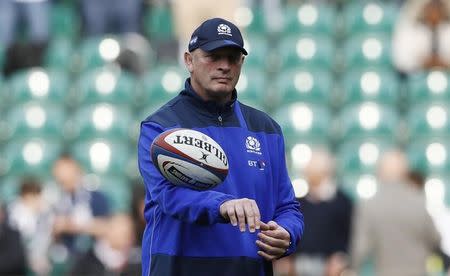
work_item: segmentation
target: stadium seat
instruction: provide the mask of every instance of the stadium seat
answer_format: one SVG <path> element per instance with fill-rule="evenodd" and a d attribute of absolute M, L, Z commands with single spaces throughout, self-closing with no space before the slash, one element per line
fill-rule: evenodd
<path fill-rule="evenodd" d="M 57 38 L 52 40 L 49 44 L 44 57 L 44 62 L 45 68 L 50 68 L 55 70 L 59 70 L 69 72 L 73 70 L 72 57 L 73 46 L 72 42 L 68 39 L 62 38 Z"/>
<path fill-rule="evenodd" d="M 271 59 L 268 42 L 266 37 L 261 35 L 249 35 L 245 37 L 244 42 L 244 46 L 248 53 L 249 54 L 245 57 L 244 68 L 251 67 L 259 67 L 259 70 L 265 71 L 270 63 Z"/>
<path fill-rule="evenodd" d="M 257 5 L 252 6 L 254 7 L 240 6 L 236 12 L 234 17 L 236 25 L 248 35 L 267 35 L 269 32 L 263 8 Z"/>
<path fill-rule="evenodd" d="M 444 138 L 445 137 L 450 137 L 450 115 L 449 117 L 450 108 L 449 104 L 445 103 L 438 102 L 432 103 L 417 104 L 410 108 L 407 118 L 407 126 L 409 131 L 410 139 L 414 140 L 417 138 L 424 138 L 428 137 L 430 138 L 436 136 Z"/>
<path fill-rule="evenodd" d="M 300 67 L 301 68 L 282 71 L 276 80 L 276 91 L 277 101 L 281 104 L 286 104 L 296 102 L 303 102 L 327 105 L 331 102 L 333 91 L 333 79 L 332 75 L 329 71 L 317 69 L 311 69 Z"/>
<path fill-rule="evenodd" d="M 131 135 L 132 134 L 131 127 L 134 121 L 130 109 L 124 107 L 111 105 L 111 104 L 102 103 L 100 104 L 86 105 L 81 107 L 75 111 L 72 117 L 68 122 L 68 130 L 70 133 L 70 140 L 82 141 L 88 139 L 97 138 L 116 139 L 124 141 L 132 138 Z"/>
<path fill-rule="evenodd" d="M 63 106 L 52 103 L 42 103 L 34 101 L 18 105 L 15 105 L 9 109 L 5 116 L 6 120 L 5 121 L 6 123 L 4 135 L 5 135 L 4 139 L 9 140 L 38 137 L 49 139 L 63 139 L 65 134 L 66 111 Z"/>
<path fill-rule="evenodd" d="M 318 143 L 324 144 L 328 143 L 329 133 L 331 122 L 330 114 L 328 109 L 320 105 L 300 103 L 293 103 L 293 104 L 281 106 L 275 111 L 274 118 L 280 125 L 284 133 L 286 144 L 292 144 L 300 142 L 304 140 L 314 140 Z"/>
<path fill-rule="evenodd" d="M 391 56 L 391 40 L 389 35 L 382 33 L 361 33 L 363 34 L 358 34 L 351 37 L 345 42 L 343 47 L 344 55 L 344 68 L 365 68 L 371 66 L 378 66 L 390 69 L 392 67 Z"/>
<path fill-rule="evenodd" d="M 428 101 L 439 101 L 448 102 L 450 99 L 450 73 L 443 71 L 432 71 L 428 72 L 423 72 L 414 74 L 409 76 L 407 83 L 408 90 L 409 102 L 413 104 L 418 103 L 422 103 Z"/>
<path fill-rule="evenodd" d="M 129 164 L 130 150 L 128 141 L 115 141 L 104 139 L 91 139 L 93 140 L 77 141 L 71 144 L 69 150 L 72 155 L 79 162 L 80 162 L 88 173 L 92 173 L 100 175 L 110 175 L 119 176 L 123 175 L 126 169 Z"/>
<path fill-rule="evenodd" d="M 286 140 L 286 146 L 285 144 L 286 152 L 286 158 L 289 171 L 290 175 L 297 176 L 302 176 L 303 170 L 310 160 L 314 149 L 326 149 L 331 151 L 330 144 L 325 141 L 319 141 L 313 138 L 304 138 L 300 137 L 297 139 Z"/>
<path fill-rule="evenodd" d="M 144 17 L 144 27 L 146 35 L 152 40 L 158 41 L 159 40 L 166 40 L 174 38 L 174 32 L 173 19 L 171 11 L 169 5 L 154 5 L 150 7 Z"/>
<path fill-rule="evenodd" d="M 283 32 L 285 35 L 302 33 L 319 34 L 330 36 L 335 35 L 336 25 L 336 11 L 333 5 L 314 3 L 314 1 L 307 1 L 299 5 L 287 5 L 284 9 L 284 23 Z"/>
<path fill-rule="evenodd" d="M 367 68 L 361 69 L 352 70 L 344 75 L 341 82 L 338 96 L 341 103 L 345 105 L 358 103 L 366 101 L 371 101 L 395 107 L 399 103 L 400 89 L 400 82 L 396 75 L 396 73 L 391 70 L 385 70 L 377 68 Z"/>
<path fill-rule="evenodd" d="M 350 1 L 345 6 L 343 13 L 343 27 L 345 35 L 353 35 L 357 33 L 377 32 L 384 33 L 390 33 L 395 25 L 400 9 L 399 4 L 386 1 Z"/>
<path fill-rule="evenodd" d="M 279 57 L 281 69 L 285 70 L 289 68 L 297 67 L 320 68 L 324 70 L 333 70 L 335 63 L 334 59 L 335 57 L 335 46 L 333 40 L 328 36 L 317 34 L 292 34 L 294 35 L 287 36 L 281 39 L 277 52 Z"/>
<path fill-rule="evenodd" d="M 391 139 L 382 139 L 369 137 L 364 139 L 354 139 L 347 141 L 345 141 L 339 145 L 336 155 L 337 172 L 341 175 L 349 173 L 360 174 L 374 174 L 377 162 L 382 153 L 389 149 L 393 148 L 395 146 L 395 142 Z"/>
<path fill-rule="evenodd" d="M 143 78 L 143 85 L 142 94 L 139 102 L 146 107 L 153 106 L 159 106 L 177 95 L 184 87 L 185 80 L 188 75 L 187 70 L 179 66 L 163 65 L 155 68 L 151 71 L 146 74 Z"/>
<path fill-rule="evenodd" d="M 338 176 L 341 189 L 354 201 L 356 202 L 360 200 L 369 199 L 375 195 L 377 191 L 378 182 L 375 175 L 371 173 L 362 173 L 362 174 L 355 172 L 345 173 Z"/>
<path fill-rule="evenodd" d="M 3 151 L 0 155 L 0 163 L 2 166 L 1 173 L 4 175 L 24 175 L 47 176 L 51 170 L 53 164 L 62 152 L 63 146 L 61 141 L 57 139 L 39 138 L 24 139 L 18 138 L 4 144 Z"/>
<path fill-rule="evenodd" d="M 264 109 L 266 104 L 267 95 L 266 88 L 267 90 L 266 76 L 261 71 L 256 68 L 249 68 L 247 67 L 242 70 L 236 89 L 238 93 L 238 99 L 245 104 L 249 105 L 256 108 L 260 108 Z"/>
<path fill-rule="evenodd" d="M 337 117 L 337 121 L 335 127 L 335 136 L 341 141 L 348 141 L 354 139 L 373 137 L 374 138 L 383 138 L 395 140 L 400 133 L 398 133 L 400 119 L 394 108 L 392 107 L 380 105 L 372 102 L 366 102 L 357 105 L 349 106 L 343 109 Z"/>
<path fill-rule="evenodd" d="M 77 52 L 75 52 L 75 59 L 78 63 L 75 64 L 77 71 L 81 72 L 113 63 L 114 63 L 119 56 L 121 51 L 120 40 L 117 36 L 105 35 L 105 36 L 85 38 L 81 42 Z"/>
<path fill-rule="evenodd" d="M 51 31 L 53 37 L 61 37 L 73 40 L 77 39 L 80 32 L 81 26 L 80 19 L 76 12 L 76 7 L 74 6 L 60 3 L 52 4 L 51 15 Z"/>
<path fill-rule="evenodd" d="M 116 67 L 105 67 L 88 71 L 87 71 L 81 75 L 74 88 L 71 95 L 73 105 L 100 103 L 103 102 L 119 105 L 128 106 L 136 103 L 138 91 L 138 83 L 136 78 L 131 74 Z"/>
<path fill-rule="evenodd" d="M 425 174 L 429 174 L 433 173 L 442 174 L 448 173 L 450 169 L 450 144 L 448 139 L 435 137 L 437 138 L 421 139 L 416 139 L 411 141 L 407 148 L 408 157 L 410 162 L 410 166 L 415 169 L 425 173 Z"/>
<path fill-rule="evenodd" d="M 10 77 L 6 84 L 8 92 L 6 101 L 9 103 L 9 106 L 34 100 L 42 102 L 51 102 L 57 104 L 65 104 L 68 94 L 69 80 L 67 74 L 61 71 L 55 70 L 48 70 L 41 68 L 31 68 L 16 73 Z"/>
<path fill-rule="evenodd" d="M 427 204 L 430 206 L 437 206 L 441 207 L 443 202 L 449 209 L 450 205 L 450 176 L 447 172 L 446 174 L 434 174 L 428 175 L 425 184 L 424 188 L 427 199 Z"/>

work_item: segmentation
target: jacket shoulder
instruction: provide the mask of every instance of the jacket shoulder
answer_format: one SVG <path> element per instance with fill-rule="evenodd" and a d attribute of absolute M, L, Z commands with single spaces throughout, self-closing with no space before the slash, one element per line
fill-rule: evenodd
<path fill-rule="evenodd" d="M 266 113 L 262 111 L 249 106 L 239 102 L 243 116 L 247 124 L 248 130 L 255 132 L 264 132 L 268 134 L 282 134 L 281 128 L 277 122 Z"/>
<path fill-rule="evenodd" d="M 179 105 L 181 100 L 180 96 L 177 96 L 162 106 L 153 113 L 149 115 L 146 119 L 142 121 L 142 124 L 149 123 L 154 123 L 159 125 L 165 128 L 167 127 L 171 127 L 176 126 L 178 122 L 177 121 L 176 106 L 178 106 Z"/>

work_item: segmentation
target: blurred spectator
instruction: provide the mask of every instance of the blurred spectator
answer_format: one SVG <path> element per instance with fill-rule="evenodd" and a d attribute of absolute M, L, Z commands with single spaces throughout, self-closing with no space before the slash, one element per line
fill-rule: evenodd
<path fill-rule="evenodd" d="M 376 195 L 371 199 L 361 202 L 357 207 L 354 222 L 352 245 L 352 263 L 357 273 L 369 256 L 374 258 L 376 274 L 382 276 L 387 275 L 426 275 L 426 260 L 439 245 L 440 237 L 425 207 L 425 198 L 422 193 L 417 193 L 412 186 L 407 184 L 408 163 L 403 151 L 394 150 L 383 153 L 378 166 L 378 189 Z"/>
<path fill-rule="evenodd" d="M 8 208 L 9 214 L 8 218 L 11 226 L 19 231 L 27 252 L 28 267 L 37 275 L 47 275 L 51 268 L 48 256 L 48 251 L 51 243 L 52 217 L 47 206 L 42 196 L 41 183 L 35 179 L 29 178 L 22 181 L 20 189 L 20 195 Z"/>
<path fill-rule="evenodd" d="M 439 68 L 449 68 L 450 64 L 450 0 L 410 0 L 405 2 L 399 18 L 397 22 L 393 36 L 393 61 L 399 71 L 406 73 L 414 72 L 422 69 Z"/>
<path fill-rule="evenodd" d="M 305 197 L 300 199 L 300 203 L 305 219 L 305 231 L 298 249 L 296 259 L 296 270 L 299 275 L 339 275 L 347 265 L 347 253 L 350 234 L 352 210 L 352 202 L 350 198 L 342 192 L 336 182 L 335 175 L 335 163 L 333 158 L 328 151 L 321 149 L 315 149 L 310 160 L 304 170 L 305 177 L 309 187 L 309 192 Z"/>
<path fill-rule="evenodd" d="M 50 36 L 50 29 L 49 25 L 50 17 L 50 8 L 51 2 L 48 0 L 0 0 L 0 47 L 6 49 L 6 58 L 3 70 L 5 75 L 8 75 L 19 69 L 42 65 L 42 58 L 48 41 Z M 22 30 L 26 31 L 25 39 L 17 39 L 19 33 L 22 38 Z"/>
<path fill-rule="evenodd" d="M 135 241 L 133 222 L 129 215 L 121 214 L 113 216 L 106 224 L 100 234 L 97 238 L 93 248 L 88 251 L 75 261 L 74 265 L 70 274 L 75 276 L 82 275 L 141 275 L 141 269 L 140 260 L 136 260 L 132 253 L 133 245 Z"/>
<path fill-rule="evenodd" d="M 49 23 L 50 1 L 46 0 L 2 0 L 0 3 L 0 45 L 4 45 L 6 48 L 13 44 L 16 40 L 16 34 L 20 32 L 22 28 L 21 23 L 25 23 L 27 31 L 27 42 L 34 44 L 39 44 L 46 43 L 49 38 Z"/>
<path fill-rule="evenodd" d="M 55 220 L 53 230 L 55 237 L 61 240 L 65 247 L 72 253 L 85 250 L 83 242 L 86 238 L 82 234 L 94 235 L 101 231 L 101 226 L 105 218 L 110 215 L 110 208 L 107 198 L 101 193 L 88 188 L 90 183 L 86 183 L 87 178 L 85 177 L 79 164 L 70 155 L 63 155 L 55 163 L 53 167 L 53 175 L 56 182 L 60 185 L 61 189 L 60 197 L 55 206 Z"/>
<path fill-rule="evenodd" d="M 21 240 L 20 233 L 16 230 L 10 227 L 7 221 L 6 214 L 0 201 L 0 275 L 25 275 L 26 269 L 25 249 L 24 248 Z"/>
<path fill-rule="evenodd" d="M 121 0 L 81 0 L 81 12 L 84 22 L 85 33 L 89 36 L 95 36 L 110 33 L 118 33 L 122 34 L 127 33 L 137 33 L 140 31 L 140 27 L 143 5 L 143 0 L 129 0 L 125 1 Z"/>

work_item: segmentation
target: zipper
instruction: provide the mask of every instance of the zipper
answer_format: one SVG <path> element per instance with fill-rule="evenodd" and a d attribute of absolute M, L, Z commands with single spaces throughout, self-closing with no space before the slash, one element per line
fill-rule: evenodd
<path fill-rule="evenodd" d="M 222 126 L 223 124 L 223 119 L 221 115 L 219 113 L 217 120 L 218 118 L 219 125 Z"/>

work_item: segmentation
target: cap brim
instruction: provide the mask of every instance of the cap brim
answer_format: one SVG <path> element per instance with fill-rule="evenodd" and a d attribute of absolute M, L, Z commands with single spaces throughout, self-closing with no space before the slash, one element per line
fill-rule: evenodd
<path fill-rule="evenodd" d="M 218 41 L 213 41 L 200 46 L 201 49 L 208 52 L 221 48 L 228 47 L 232 47 L 240 49 L 243 54 L 246 55 L 248 54 L 246 50 L 238 44 L 230 40 L 216 40 Z"/>

